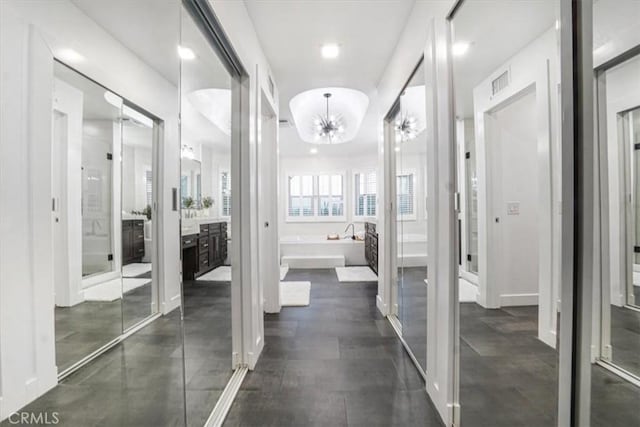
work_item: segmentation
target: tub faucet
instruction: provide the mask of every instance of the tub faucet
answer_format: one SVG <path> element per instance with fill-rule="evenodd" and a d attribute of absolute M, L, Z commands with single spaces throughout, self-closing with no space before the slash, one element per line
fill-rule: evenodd
<path fill-rule="evenodd" d="M 354 240 L 356 239 L 355 232 L 355 228 L 353 223 L 350 223 L 350 225 L 349 223 L 345 229 L 345 231 L 346 233 L 350 226 L 352 230 L 352 232 L 351 239 Z"/>

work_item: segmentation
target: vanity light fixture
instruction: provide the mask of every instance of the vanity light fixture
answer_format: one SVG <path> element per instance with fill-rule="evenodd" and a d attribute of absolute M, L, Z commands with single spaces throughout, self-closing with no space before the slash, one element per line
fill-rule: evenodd
<path fill-rule="evenodd" d="M 334 59 L 338 57 L 340 49 L 338 44 L 332 43 L 329 43 L 322 45 L 321 50 L 322 57 L 326 59 Z"/>
<path fill-rule="evenodd" d="M 183 144 L 181 150 L 181 157 L 193 160 L 195 157 L 193 147 L 187 146 L 189 145 Z"/>
<path fill-rule="evenodd" d="M 71 63 L 76 63 L 83 62 L 86 58 L 74 50 L 69 48 L 64 48 L 66 49 L 61 49 L 58 53 L 58 58 L 66 62 Z"/>
<path fill-rule="evenodd" d="M 187 47 L 182 46 L 178 46 L 178 49 L 177 47 L 179 57 L 184 60 L 192 60 L 196 58 L 196 56 L 193 50 Z"/>
<path fill-rule="evenodd" d="M 453 44 L 452 49 L 452 54 L 455 56 L 459 57 L 465 55 L 468 50 L 470 46 L 470 43 L 461 41 Z"/>

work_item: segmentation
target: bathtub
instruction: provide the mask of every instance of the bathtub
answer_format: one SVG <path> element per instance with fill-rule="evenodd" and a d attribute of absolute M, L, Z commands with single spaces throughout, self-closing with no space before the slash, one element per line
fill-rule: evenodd
<path fill-rule="evenodd" d="M 320 236 L 312 235 L 298 235 L 296 236 L 283 236 L 280 240 L 281 264 L 287 264 L 292 268 L 327 268 L 348 265 L 366 265 L 364 250 L 364 241 L 348 239 L 334 240 L 327 240 L 325 235 Z"/>
<path fill-rule="evenodd" d="M 397 265 L 402 265 L 406 267 L 423 267 L 427 265 L 427 237 L 425 234 L 409 233 L 398 236 L 397 245 Z"/>

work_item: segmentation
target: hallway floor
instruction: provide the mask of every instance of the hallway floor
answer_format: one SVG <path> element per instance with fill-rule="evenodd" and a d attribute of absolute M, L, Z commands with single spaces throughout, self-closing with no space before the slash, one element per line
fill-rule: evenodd
<path fill-rule="evenodd" d="M 442 426 L 436 411 L 430 402 L 424 389 L 424 382 L 386 319 L 381 316 L 375 305 L 377 282 L 339 283 L 333 269 L 316 270 L 290 270 L 284 281 L 311 281 L 311 304 L 307 307 L 284 307 L 280 314 L 265 315 L 265 347 L 255 370 L 248 374 L 225 422 L 225 426 L 432 426 Z"/>

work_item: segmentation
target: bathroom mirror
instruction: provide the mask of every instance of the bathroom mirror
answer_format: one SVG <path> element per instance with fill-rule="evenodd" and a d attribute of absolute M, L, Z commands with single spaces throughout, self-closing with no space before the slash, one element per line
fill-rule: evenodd
<path fill-rule="evenodd" d="M 202 183 L 201 178 L 201 162 L 197 160 L 184 157 L 181 160 L 181 179 L 180 183 L 181 187 L 181 191 L 182 207 L 186 209 L 197 209 L 201 207 L 201 187 Z"/>
<path fill-rule="evenodd" d="M 115 183 L 119 182 L 119 167 L 118 163 L 122 133 L 122 98 L 57 61 L 54 66 L 52 189 L 54 200 L 54 253 L 56 360 L 59 375 L 122 334 L 122 294 L 116 238 L 119 228 L 120 208 Z"/>
<path fill-rule="evenodd" d="M 121 245 L 123 302 L 122 307 L 123 326 L 125 331 L 157 312 L 158 308 L 157 300 L 158 296 L 154 278 L 153 269 L 155 254 L 154 233 L 155 195 L 154 174 L 155 136 L 158 131 L 158 123 L 146 114 L 128 105 L 124 105 L 122 123 L 121 181 L 122 195 Z"/>

